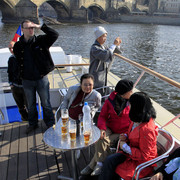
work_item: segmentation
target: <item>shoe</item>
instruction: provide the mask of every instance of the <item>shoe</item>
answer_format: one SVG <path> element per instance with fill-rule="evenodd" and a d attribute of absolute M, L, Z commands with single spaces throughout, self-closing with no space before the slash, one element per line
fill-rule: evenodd
<path fill-rule="evenodd" d="M 20 119 L 24 122 L 27 122 L 28 120 L 29 119 L 22 118 Z"/>
<path fill-rule="evenodd" d="M 91 176 L 96 176 L 101 174 L 102 166 L 101 166 L 97 164 L 94 169 L 94 170 L 91 174 Z"/>
<path fill-rule="evenodd" d="M 26 130 L 26 134 L 28 134 L 33 131 L 39 127 L 38 124 L 34 126 L 29 126 Z"/>
<path fill-rule="evenodd" d="M 81 158 L 80 157 L 80 150 L 76 150 L 75 153 L 76 160 L 77 159 Z"/>
<path fill-rule="evenodd" d="M 89 166 L 87 166 L 81 171 L 81 175 L 89 175 L 93 172 L 93 168 L 92 170 Z"/>

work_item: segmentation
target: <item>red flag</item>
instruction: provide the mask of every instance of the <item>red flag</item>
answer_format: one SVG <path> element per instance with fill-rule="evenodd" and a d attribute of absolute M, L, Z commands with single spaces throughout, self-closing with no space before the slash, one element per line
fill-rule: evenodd
<path fill-rule="evenodd" d="M 20 24 L 15 34 L 13 39 L 12 40 L 12 41 L 17 42 L 18 38 L 21 37 L 21 26 Z"/>

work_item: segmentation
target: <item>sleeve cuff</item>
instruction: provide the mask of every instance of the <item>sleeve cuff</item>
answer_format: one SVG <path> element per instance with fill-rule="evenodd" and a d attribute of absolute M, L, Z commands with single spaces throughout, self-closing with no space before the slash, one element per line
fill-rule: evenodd
<path fill-rule="evenodd" d="M 109 48 L 112 53 L 113 53 L 116 47 L 116 45 L 112 44 Z"/>

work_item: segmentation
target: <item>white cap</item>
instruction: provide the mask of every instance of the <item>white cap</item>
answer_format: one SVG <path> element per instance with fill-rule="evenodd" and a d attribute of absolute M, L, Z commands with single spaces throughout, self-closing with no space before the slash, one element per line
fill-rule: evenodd
<path fill-rule="evenodd" d="M 108 33 L 107 32 L 104 28 L 105 27 L 99 26 L 97 26 L 94 30 L 94 32 L 96 39 L 103 35 L 104 34 Z"/>

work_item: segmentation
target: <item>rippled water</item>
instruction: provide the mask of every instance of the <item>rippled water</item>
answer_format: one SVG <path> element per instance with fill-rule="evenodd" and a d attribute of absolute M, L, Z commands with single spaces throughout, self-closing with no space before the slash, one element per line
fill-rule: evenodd
<path fill-rule="evenodd" d="M 147 25 L 139 24 L 125 24 L 113 24 L 103 25 L 108 32 L 108 39 L 106 44 L 111 44 L 116 36 L 120 36 L 122 40 L 123 56 L 124 56 L 160 73 L 176 81 L 180 82 L 180 35 L 180 27 L 178 26 Z M 93 29 L 98 25 L 96 24 L 78 24 L 74 25 L 53 25 L 53 28 L 57 30 L 60 35 L 54 46 L 61 46 L 64 50 L 66 54 L 80 54 L 84 57 L 89 58 L 89 51 L 91 46 L 94 41 Z M 139 89 L 146 92 L 155 100 L 168 110 L 175 114 L 180 114 L 180 90 L 151 76 L 145 74 L 145 75 L 140 82 L 137 87 Z M 128 64 L 117 58 L 116 58 L 113 65 L 111 69 L 112 72 L 120 77 L 132 79 L 134 82 L 138 77 L 140 73 L 139 70 L 128 65 Z M 0 43 L 0 48 L 7 47 L 9 41 L 13 38 L 14 34 L 17 29 L 18 25 L 5 25 L 1 23 L 0 26 L 0 32 L 1 36 Z M 6 70 L 2 75 L 5 80 L 7 80 Z M 37 34 L 41 33 L 39 30 Z"/>

